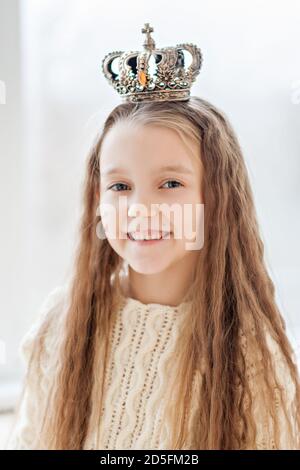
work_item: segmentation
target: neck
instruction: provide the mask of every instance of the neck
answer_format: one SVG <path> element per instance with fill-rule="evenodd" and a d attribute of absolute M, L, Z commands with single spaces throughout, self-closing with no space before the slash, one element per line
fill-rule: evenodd
<path fill-rule="evenodd" d="M 195 262 L 192 266 L 190 260 L 187 258 L 176 264 L 161 272 L 153 274 L 144 274 L 134 271 L 129 265 L 128 270 L 128 276 L 124 279 L 123 289 L 126 296 L 136 299 L 143 303 L 156 303 L 164 305 L 177 306 L 181 303 L 185 295 L 192 283 L 194 278 L 194 274 Z"/>

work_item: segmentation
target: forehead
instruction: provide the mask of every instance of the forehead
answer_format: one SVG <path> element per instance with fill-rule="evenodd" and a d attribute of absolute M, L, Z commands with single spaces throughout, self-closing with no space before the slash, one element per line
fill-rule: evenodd
<path fill-rule="evenodd" d="M 165 127 L 153 124 L 141 125 L 133 125 L 126 122 L 119 122 L 110 129 L 103 140 L 100 158 L 100 172 L 113 164 L 120 165 L 126 161 L 126 164 L 135 164 L 142 163 L 147 166 L 155 166 L 162 163 L 175 164 L 184 164 L 191 169 L 196 165 L 200 165 L 200 158 L 198 144 L 191 142 L 188 147 L 180 136 L 175 130 Z"/>

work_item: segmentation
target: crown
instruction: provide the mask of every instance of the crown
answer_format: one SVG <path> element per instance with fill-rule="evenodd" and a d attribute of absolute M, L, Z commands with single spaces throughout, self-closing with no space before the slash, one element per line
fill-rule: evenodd
<path fill-rule="evenodd" d="M 114 51 L 107 54 L 102 61 L 102 70 L 104 75 L 108 81 L 125 101 L 138 102 L 169 101 L 185 101 L 189 99 L 191 86 L 199 73 L 202 62 L 202 56 L 201 51 L 196 45 L 189 43 L 179 44 L 174 47 L 166 47 L 155 50 L 155 43 L 150 34 L 155 30 L 146 23 L 141 31 L 146 37 L 143 45 L 144 51 L 132 51 L 128 52 L 120 51 Z M 192 61 L 188 67 L 185 64 L 185 58 L 184 51 L 190 53 Z M 112 70 L 112 64 L 118 58 L 118 74 Z"/>

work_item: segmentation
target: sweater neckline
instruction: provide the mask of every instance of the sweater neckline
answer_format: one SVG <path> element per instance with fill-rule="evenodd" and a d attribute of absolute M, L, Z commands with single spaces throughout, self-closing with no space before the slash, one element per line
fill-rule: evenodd
<path fill-rule="evenodd" d="M 143 310 L 160 311 L 166 311 L 176 313 L 176 312 L 181 313 L 187 310 L 187 307 L 192 303 L 189 301 L 185 301 L 175 306 L 170 305 L 166 304 L 154 303 L 146 303 L 142 302 L 139 300 L 132 297 L 128 296 L 121 292 L 121 297 L 124 303 L 129 306 L 133 306 Z"/>

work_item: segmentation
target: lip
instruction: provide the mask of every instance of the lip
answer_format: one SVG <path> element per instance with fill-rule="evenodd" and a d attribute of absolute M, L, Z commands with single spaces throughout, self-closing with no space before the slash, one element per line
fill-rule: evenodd
<path fill-rule="evenodd" d="M 143 246 L 156 245 L 160 243 L 165 242 L 171 239 L 170 235 L 172 235 L 172 232 L 171 232 L 167 234 L 167 238 L 154 239 L 146 240 L 134 240 L 130 238 L 129 237 L 128 233 L 127 232 L 127 237 L 128 241 L 132 242 L 139 246 Z"/>

